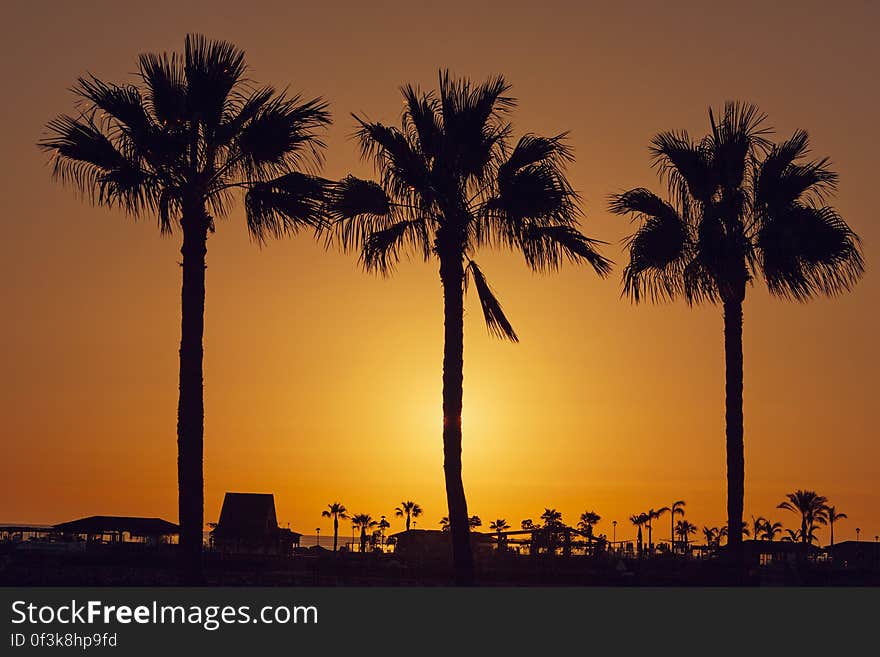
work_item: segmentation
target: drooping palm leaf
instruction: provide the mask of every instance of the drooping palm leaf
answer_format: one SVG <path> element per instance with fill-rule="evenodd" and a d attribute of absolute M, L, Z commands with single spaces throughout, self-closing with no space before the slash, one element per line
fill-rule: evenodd
<path fill-rule="evenodd" d="M 500 303 L 495 296 L 485 277 L 476 262 L 472 260 L 468 263 L 467 269 L 470 273 L 477 291 L 483 312 L 486 325 L 490 333 L 499 338 L 518 343 L 519 339 L 511 324 L 505 315 Z"/>

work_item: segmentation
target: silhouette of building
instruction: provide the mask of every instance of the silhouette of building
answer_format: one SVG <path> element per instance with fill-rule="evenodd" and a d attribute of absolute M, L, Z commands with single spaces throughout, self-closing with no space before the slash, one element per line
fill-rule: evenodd
<path fill-rule="evenodd" d="M 77 539 L 83 539 L 87 542 L 108 543 L 145 543 L 153 545 L 175 542 L 179 532 L 179 526 L 175 524 L 159 518 L 126 517 L 114 516 L 92 516 L 54 525 L 52 531 Z"/>
<path fill-rule="evenodd" d="M 868 570 L 880 573 L 880 543 L 869 541 L 855 541 L 851 540 L 837 543 L 833 546 L 829 546 L 826 550 L 836 564 L 846 568 L 861 570 Z"/>
<path fill-rule="evenodd" d="M 211 533 L 212 546 L 219 552 L 241 554 L 266 554 L 287 555 L 292 554 L 294 548 L 299 546 L 301 534 L 278 526 L 273 494 L 226 492 L 219 521 Z"/>
<path fill-rule="evenodd" d="M 412 529 L 391 535 L 389 538 L 395 547 L 394 553 L 407 563 L 424 564 L 439 562 L 448 562 L 451 557 L 451 543 L 449 531 L 433 530 Z M 470 537 L 475 559 L 480 560 L 490 558 L 495 548 L 495 539 L 493 535 L 471 532 Z"/>

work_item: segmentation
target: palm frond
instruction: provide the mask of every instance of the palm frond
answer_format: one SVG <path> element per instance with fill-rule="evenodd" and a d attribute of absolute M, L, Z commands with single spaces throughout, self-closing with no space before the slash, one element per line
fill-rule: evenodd
<path fill-rule="evenodd" d="M 330 124 L 328 105 L 323 99 L 317 98 L 304 102 L 297 96 L 290 98 L 280 95 L 264 103 L 238 133 L 236 145 L 241 157 L 242 169 L 249 178 L 256 180 L 264 179 L 268 175 L 275 175 L 288 168 L 297 168 L 314 173 L 323 161 L 322 150 L 326 144 L 318 137 L 318 130 Z"/>
<path fill-rule="evenodd" d="M 646 296 L 653 301 L 670 300 L 685 291 L 684 272 L 692 252 L 692 242 L 687 225 L 676 209 L 670 204 L 646 189 L 638 188 L 612 196 L 609 206 L 611 212 L 622 215 L 630 214 L 642 222 L 637 231 L 623 242 L 629 252 L 629 262 L 623 271 L 624 293 L 638 303 Z"/>
<path fill-rule="evenodd" d="M 708 202 L 718 185 L 713 167 L 711 153 L 705 141 L 694 142 L 686 131 L 670 131 L 657 134 L 652 140 L 649 150 L 654 166 L 658 171 L 661 180 L 666 180 L 670 194 L 680 202 L 689 195 L 701 202 Z"/>
<path fill-rule="evenodd" d="M 742 185 L 748 172 L 749 160 L 759 151 L 767 151 L 771 145 L 767 137 L 773 130 L 765 125 L 766 116 L 756 105 L 739 101 L 730 101 L 725 104 L 720 122 L 716 122 L 712 107 L 708 108 L 712 131 L 711 144 L 713 167 L 718 177 L 718 184 L 725 190 L 736 190 Z"/>
<path fill-rule="evenodd" d="M 505 152 L 506 143 L 512 128 L 505 115 L 516 105 L 515 99 L 506 95 L 511 85 L 501 76 L 490 77 L 481 84 L 474 85 L 466 78 L 454 79 L 448 71 L 440 71 L 440 106 L 443 122 L 444 141 L 443 146 L 443 157 L 445 165 L 454 167 L 465 180 L 473 179 L 479 185 L 492 173 L 490 163 Z"/>
<path fill-rule="evenodd" d="M 864 273 L 864 262 L 859 238 L 833 208 L 798 205 L 784 212 L 780 212 L 764 223 L 757 237 L 761 269 L 771 294 L 804 302 L 819 293 L 832 296 L 851 289 Z"/>
<path fill-rule="evenodd" d="M 88 103 L 86 111 L 97 108 L 111 117 L 116 121 L 119 127 L 135 141 L 142 144 L 149 142 L 153 130 L 153 124 L 151 118 L 145 109 L 143 100 L 137 87 L 130 85 L 117 85 L 104 82 L 93 76 L 79 78 L 73 88 L 73 92 Z"/>
<path fill-rule="evenodd" d="M 174 126 L 183 120 L 186 112 L 186 82 L 182 59 L 176 53 L 159 55 L 148 53 L 139 56 L 139 74 L 147 88 L 146 103 L 158 123 L 167 127 Z"/>
<path fill-rule="evenodd" d="M 364 241 L 361 256 L 361 261 L 367 271 L 377 272 L 387 275 L 392 273 L 401 256 L 401 251 L 408 248 L 420 251 L 425 256 L 428 252 L 427 246 L 428 242 L 424 222 L 417 219 L 399 221 L 386 228 L 369 233 Z"/>
<path fill-rule="evenodd" d="M 244 52 L 229 42 L 209 39 L 199 34 L 188 34 L 185 39 L 184 72 L 186 83 L 187 111 L 201 123 L 212 129 L 220 124 L 230 102 L 230 95 L 242 80 L 246 67 L 244 61 Z"/>
<path fill-rule="evenodd" d="M 47 125 L 50 134 L 38 143 L 39 148 L 51 154 L 52 174 L 63 183 L 73 185 L 93 203 L 119 207 L 136 216 L 143 210 L 153 208 L 158 200 L 157 182 L 152 174 L 141 167 L 139 162 L 120 150 L 106 133 L 109 129 L 109 122 L 97 123 L 93 114 L 78 119 L 62 114 Z"/>
<path fill-rule="evenodd" d="M 602 256 L 597 247 L 607 243 L 586 237 L 575 228 L 568 225 L 553 225 L 549 226 L 529 225 L 521 234 L 520 247 L 529 266 L 538 271 L 556 271 L 565 260 L 575 263 L 587 262 L 601 278 L 608 277 L 612 268 L 612 261 Z"/>
<path fill-rule="evenodd" d="M 511 324 L 505 315 L 500 303 L 494 294 L 485 277 L 476 262 L 471 260 L 467 267 L 472 277 L 479 298 L 487 328 L 490 333 L 501 339 L 507 339 L 513 342 L 520 341 Z"/>
<path fill-rule="evenodd" d="M 757 166 L 755 177 L 755 202 L 759 209 L 768 213 L 783 210 L 795 202 L 822 203 L 837 190 L 838 174 L 830 168 L 830 160 L 826 158 L 804 162 L 800 162 L 809 152 L 809 137 L 805 130 L 797 130 L 791 138 L 774 146 Z"/>
<path fill-rule="evenodd" d="M 248 229 L 253 237 L 260 242 L 264 242 L 267 236 L 279 237 L 292 233 L 305 226 L 317 228 L 323 226 L 328 182 L 318 177 L 296 172 L 291 172 L 272 180 L 257 182 L 251 185 L 245 196 L 245 206 Z"/>
<path fill-rule="evenodd" d="M 354 135 L 361 147 L 361 157 L 372 160 L 387 187 L 397 196 L 404 197 L 409 195 L 412 189 L 423 195 L 430 194 L 430 173 L 423 158 L 401 130 L 378 123 L 367 121 L 353 114 L 359 126 Z"/>
<path fill-rule="evenodd" d="M 420 150 L 426 157 L 433 158 L 437 155 L 441 146 L 443 134 L 438 113 L 439 109 L 439 103 L 432 92 L 422 93 L 419 88 L 412 85 L 407 84 L 400 88 L 406 103 L 406 109 L 403 114 L 402 120 L 403 130 L 407 135 L 409 143 L 418 143 Z"/>
<path fill-rule="evenodd" d="M 392 210 L 391 202 L 385 191 L 379 184 L 349 175 L 328 188 L 327 212 L 332 222 L 327 233 L 327 244 L 337 239 L 344 250 L 362 249 L 369 235 L 387 228 L 394 224 L 396 218 Z"/>

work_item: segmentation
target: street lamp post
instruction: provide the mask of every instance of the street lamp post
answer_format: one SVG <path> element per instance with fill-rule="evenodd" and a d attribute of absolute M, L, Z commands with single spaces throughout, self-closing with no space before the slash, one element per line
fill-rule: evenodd
<path fill-rule="evenodd" d="M 317 527 L 316 530 L 317 538 L 316 542 L 316 546 L 320 547 L 320 527 Z"/>
<path fill-rule="evenodd" d="M 612 543 L 616 543 L 616 530 L 617 522 L 615 519 L 613 522 L 612 520 L 613 532 L 613 536 Z"/>
<path fill-rule="evenodd" d="M 856 541 L 859 542 L 860 538 L 860 531 L 861 531 L 859 527 L 857 527 L 856 530 Z"/>

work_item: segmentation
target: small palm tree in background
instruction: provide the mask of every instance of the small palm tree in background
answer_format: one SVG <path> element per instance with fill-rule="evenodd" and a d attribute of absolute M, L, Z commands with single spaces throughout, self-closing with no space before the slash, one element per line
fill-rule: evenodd
<path fill-rule="evenodd" d="M 677 500 L 668 508 L 670 514 L 671 530 L 671 541 L 670 550 L 673 555 L 675 554 L 676 521 L 676 514 L 684 518 L 686 502 L 682 500 Z"/>
<path fill-rule="evenodd" d="M 801 541 L 802 534 L 800 530 L 789 529 L 785 529 L 785 534 L 781 540 L 784 542 L 792 542 L 796 543 Z"/>
<path fill-rule="evenodd" d="M 761 533 L 766 523 L 766 519 L 761 516 L 756 517 L 752 515 L 751 520 L 751 534 L 754 539 L 758 540 Z"/>
<path fill-rule="evenodd" d="M 589 263 L 600 276 L 607 276 L 611 264 L 596 251 L 596 243 L 578 232 L 578 197 L 567 179 L 566 166 L 573 157 L 563 135 L 544 137 L 528 134 L 511 143 L 512 128 L 507 118 L 516 101 L 507 95 L 510 85 L 500 76 L 478 85 L 440 73 L 439 91 L 423 92 L 410 85 L 403 86 L 404 110 L 400 129 L 356 117 L 362 154 L 375 163 L 380 183 L 347 177 L 337 185 L 331 204 L 336 230 L 330 234 L 346 248 L 357 248 L 366 270 L 389 274 L 404 253 L 416 252 L 426 260 L 437 258 L 444 303 L 443 408 L 444 467 L 456 582 L 465 585 L 473 583 L 473 561 L 468 531 L 468 511 L 461 473 L 462 433 L 464 296 L 468 275 L 476 289 L 489 333 L 515 342 L 519 339 L 474 257 L 480 246 L 504 246 L 522 253 L 529 268 L 540 271 L 555 270 L 566 260 Z"/>
<path fill-rule="evenodd" d="M 757 276 L 763 277 L 772 295 L 804 302 L 820 294 L 835 295 L 852 288 L 865 271 L 858 237 L 834 209 L 823 202 L 836 189 L 837 177 L 827 159 L 807 160 L 809 142 L 807 132 L 798 129 L 790 139 L 774 145 L 768 141 L 764 115 L 753 104 L 727 103 L 718 122 L 709 110 L 711 133 L 696 141 L 685 132 L 662 132 L 653 139 L 651 151 L 660 176 L 668 185 L 669 201 L 641 187 L 611 197 L 611 212 L 636 216 L 641 225 L 628 241 L 629 262 L 623 273 L 624 292 L 636 302 L 649 298 L 654 301 L 684 297 L 688 304 L 721 302 L 724 320 L 728 525 L 730 529 L 730 555 L 741 564 L 744 487 L 742 307 L 748 285 Z"/>
<path fill-rule="evenodd" d="M 317 132 L 331 122 L 326 103 L 320 99 L 304 101 L 246 81 L 244 53 L 229 43 L 187 34 L 183 54 L 141 54 L 134 83 L 112 84 L 90 76 L 80 78 L 72 89 L 78 100 L 77 115 L 62 115 L 47 124 L 49 133 L 38 145 L 50 154 L 54 177 L 77 187 L 89 201 L 134 215 L 155 214 L 161 234 L 182 233 L 182 304 L 177 435 L 181 571 L 187 583 L 201 583 L 204 511 L 203 439 L 204 435 L 203 346 L 207 237 L 215 228 L 215 219 L 226 217 L 234 201 L 233 191 L 242 190 L 248 231 L 258 242 L 320 224 L 325 182 L 308 174 L 320 166 L 323 144 Z"/>
<path fill-rule="evenodd" d="M 783 527 L 782 523 L 777 521 L 773 522 L 766 520 L 761 529 L 760 538 L 773 542 L 777 535 L 781 534 L 783 531 Z"/>
<path fill-rule="evenodd" d="M 707 545 L 710 549 L 716 549 L 720 546 L 720 542 L 722 537 L 722 530 L 717 527 L 713 527 L 703 526 L 702 532 Z"/>
<path fill-rule="evenodd" d="M 405 517 L 405 523 L 406 531 L 410 531 L 411 521 L 412 518 L 418 518 L 423 512 L 422 508 L 416 503 L 412 501 L 404 501 L 395 510 L 395 515 L 398 517 Z"/>
<path fill-rule="evenodd" d="M 643 537 L 642 526 L 647 523 L 647 515 L 643 513 L 632 515 L 629 519 L 632 524 L 637 528 L 637 555 L 641 557 L 643 549 Z"/>
<path fill-rule="evenodd" d="M 370 514 L 361 513 L 352 515 L 351 518 L 353 528 L 360 531 L 360 552 L 362 553 L 366 551 L 367 538 L 367 532 L 377 526 L 377 521 L 373 520 Z"/>
<path fill-rule="evenodd" d="M 652 524 L 654 519 L 659 519 L 662 515 L 670 510 L 669 507 L 662 507 L 656 510 L 652 508 L 645 514 L 647 518 L 646 524 L 648 529 L 648 546 L 649 554 L 653 552 Z"/>
<path fill-rule="evenodd" d="M 468 527 L 469 531 L 471 531 L 482 526 L 481 518 L 477 515 L 472 515 L 468 520 Z"/>
<path fill-rule="evenodd" d="M 689 550 L 689 536 L 697 533 L 697 527 L 693 524 L 686 520 L 682 519 L 677 521 L 674 530 L 674 534 L 682 541 L 684 553 L 687 554 Z"/>
<path fill-rule="evenodd" d="M 801 516 L 801 527 L 799 533 L 800 540 L 806 544 L 812 542 L 815 538 L 815 532 L 819 525 L 825 525 L 828 521 L 828 515 L 827 498 L 818 494 L 814 491 L 800 489 L 786 495 L 787 499 L 779 504 L 777 508 L 791 511 Z"/>
<path fill-rule="evenodd" d="M 502 543 L 502 532 L 506 531 L 511 528 L 505 519 L 497 519 L 490 523 L 490 530 L 494 531 L 497 535 L 498 549 L 500 552 Z"/>
<path fill-rule="evenodd" d="M 599 515 L 593 511 L 587 511 L 582 513 L 578 522 L 578 529 L 585 533 L 587 537 L 589 546 L 592 546 L 593 538 L 593 527 L 602 519 Z"/>
<path fill-rule="evenodd" d="M 847 518 L 847 514 L 836 510 L 836 507 L 832 505 L 828 505 L 826 508 L 826 515 L 830 530 L 830 546 L 834 547 L 834 525 L 836 521 Z"/>
<path fill-rule="evenodd" d="M 521 521 L 521 529 L 525 531 L 534 531 L 540 527 L 534 523 L 531 519 L 525 519 Z"/>
<path fill-rule="evenodd" d="M 377 524 L 377 528 L 380 534 L 381 542 L 383 549 L 386 542 L 385 535 L 386 531 L 391 525 L 385 517 L 384 514 L 380 519 Z"/>
<path fill-rule="evenodd" d="M 328 504 L 328 508 L 322 511 L 322 517 L 332 518 L 333 522 L 333 551 L 336 552 L 338 543 L 338 534 L 339 520 L 348 518 L 346 506 L 338 502 Z"/>
<path fill-rule="evenodd" d="M 449 531 L 449 525 L 450 525 L 448 516 L 445 516 L 440 519 L 439 524 L 441 528 L 442 529 L 440 530 L 445 532 Z"/>

